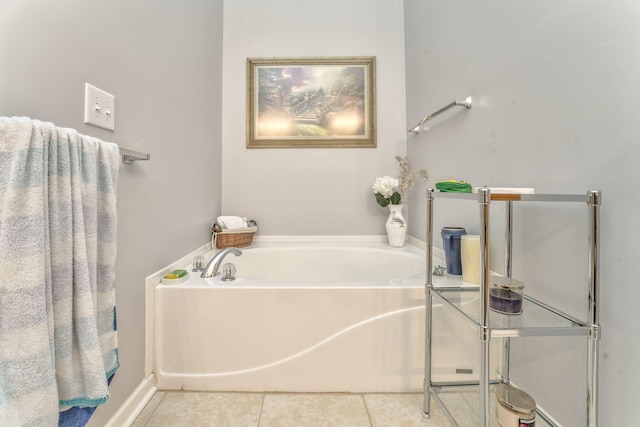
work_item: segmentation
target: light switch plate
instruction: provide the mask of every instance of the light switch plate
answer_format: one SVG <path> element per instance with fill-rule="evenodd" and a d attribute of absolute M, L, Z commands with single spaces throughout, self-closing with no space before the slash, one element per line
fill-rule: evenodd
<path fill-rule="evenodd" d="M 84 122 L 91 125 L 113 131 L 115 130 L 115 99 L 114 95 L 108 93 L 85 82 L 85 107 Z"/>

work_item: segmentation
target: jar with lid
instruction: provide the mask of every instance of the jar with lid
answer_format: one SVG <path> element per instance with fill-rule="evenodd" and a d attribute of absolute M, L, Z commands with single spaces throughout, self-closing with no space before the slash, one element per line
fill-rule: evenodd
<path fill-rule="evenodd" d="M 501 384 L 497 386 L 495 391 L 497 400 L 496 411 L 496 417 L 498 422 L 501 427 L 534 427 L 536 415 L 536 402 L 529 394 L 509 384 Z"/>
<path fill-rule="evenodd" d="M 505 314 L 513 315 L 522 313 L 523 301 L 523 292 L 524 286 L 522 282 L 511 278 L 499 276 L 491 276 L 490 280 L 489 297 L 489 305 L 492 310 Z"/>

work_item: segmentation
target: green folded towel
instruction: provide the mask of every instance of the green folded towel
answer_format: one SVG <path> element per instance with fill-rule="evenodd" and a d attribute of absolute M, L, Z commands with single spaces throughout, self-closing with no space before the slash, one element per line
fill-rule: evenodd
<path fill-rule="evenodd" d="M 472 186 L 463 180 L 459 181 L 451 180 L 441 181 L 436 183 L 436 189 L 442 192 L 451 192 L 472 193 Z"/>

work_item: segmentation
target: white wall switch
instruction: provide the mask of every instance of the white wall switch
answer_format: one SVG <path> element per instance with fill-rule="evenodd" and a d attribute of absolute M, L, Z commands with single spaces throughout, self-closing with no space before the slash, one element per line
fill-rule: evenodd
<path fill-rule="evenodd" d="M 114 131 L 115 129 L 115 96 L 108 93 L 85 82 L 85 106 L 84 123 L 109 130 Z"/>

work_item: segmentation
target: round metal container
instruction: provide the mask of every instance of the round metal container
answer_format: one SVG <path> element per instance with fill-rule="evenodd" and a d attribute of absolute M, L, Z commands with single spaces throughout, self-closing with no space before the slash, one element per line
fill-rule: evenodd
<path fill-rule="evenodd" d="M 507 384 L 501 384 L 497 386 L 495 391 L 497 399 L 496 412 L 498 424 L 503 427 L 522 427 L 522 425 L 535 425 L 536 403 L 534 399 L 527 393 L 517 388 Z"/>

